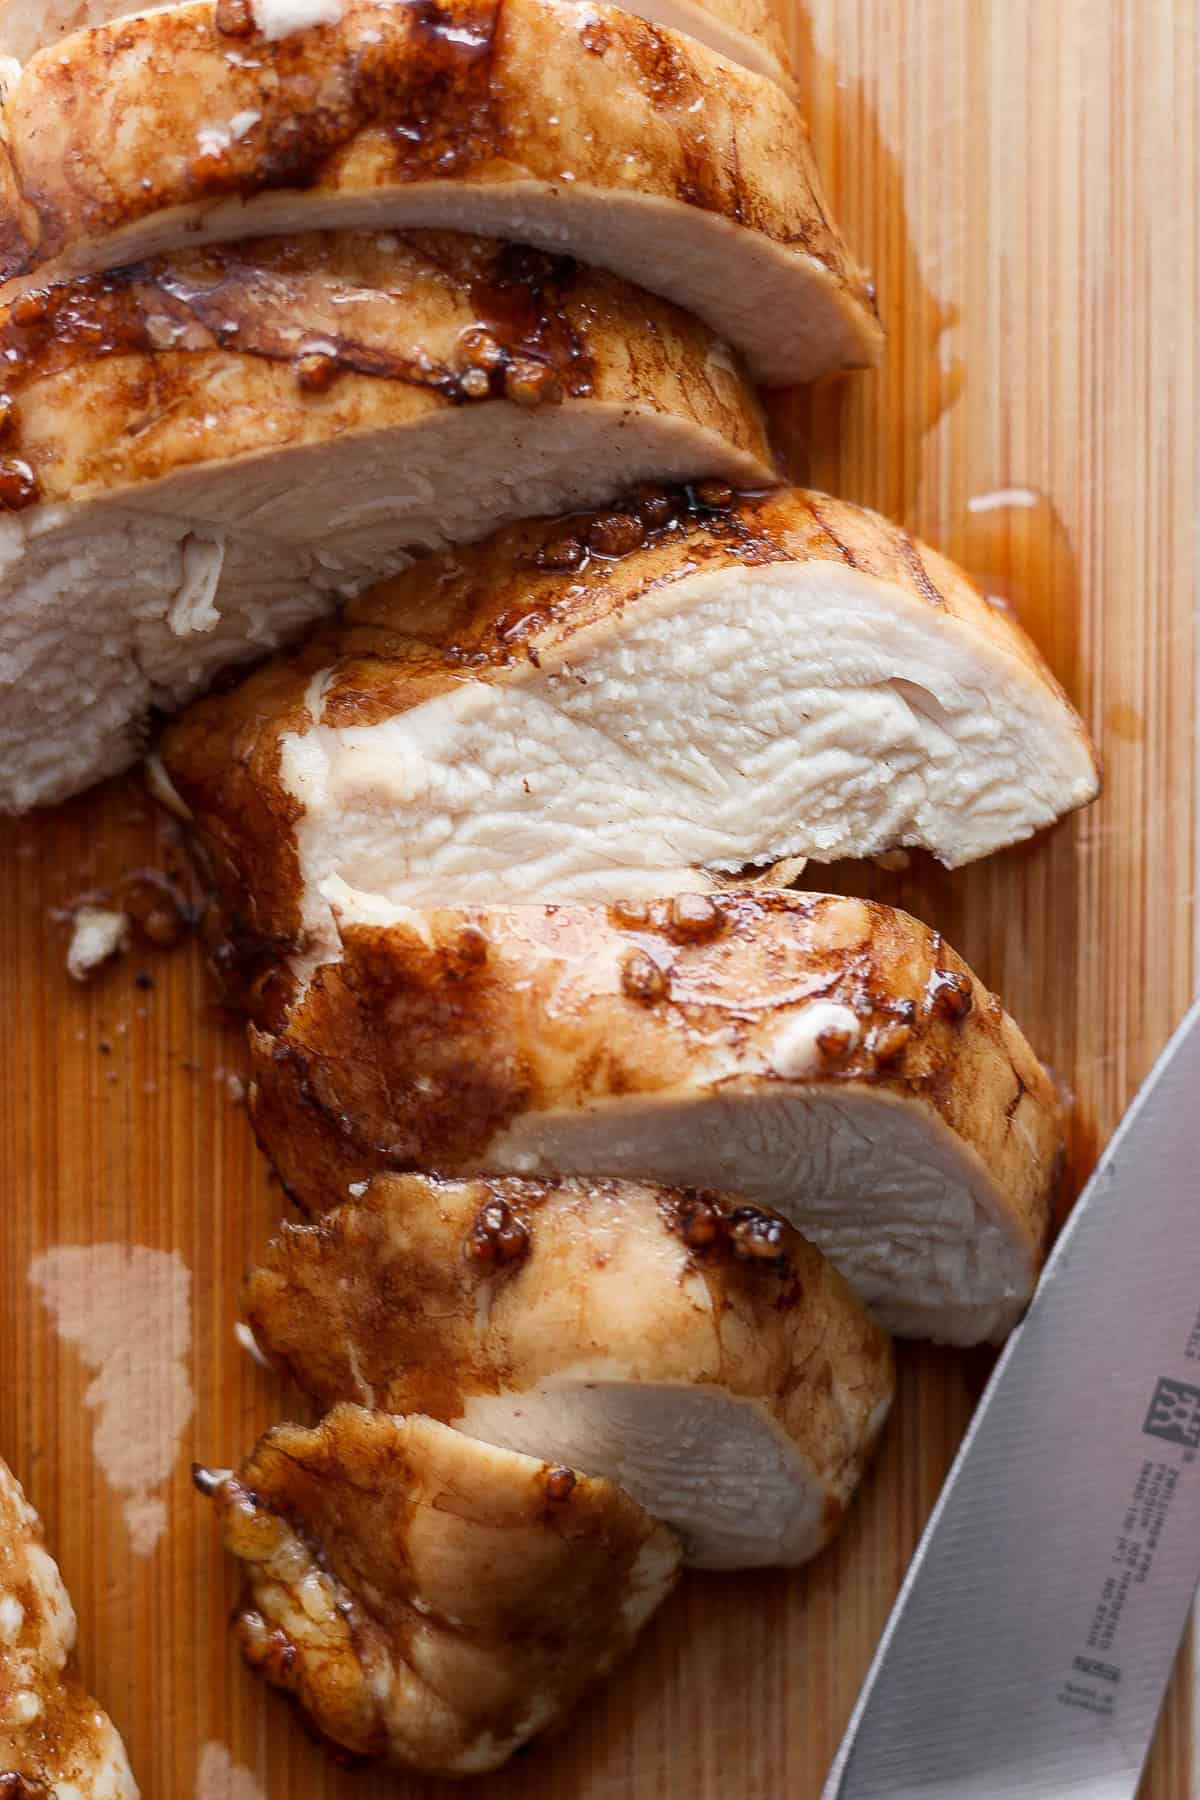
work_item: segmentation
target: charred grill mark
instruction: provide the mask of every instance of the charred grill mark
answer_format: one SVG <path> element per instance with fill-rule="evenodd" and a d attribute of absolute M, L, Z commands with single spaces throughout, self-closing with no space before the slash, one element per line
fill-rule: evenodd
<path fill-rule="evenodd" d="M 809 496 L 807 502 L 809 512 L 822 533 L 834 547 L 842 561 L 851 568 L 857 570 L 860 566 L 856 557 L 850 547 L 834 530 L 824 510 L 813 497 Z"/>
<path fill-rule="evenodd" d="M 901 554 L 913 578 L 914 584 L 925 599 L 938 609 L 946 609 L 946 600 L 930 576 L 922 558 L 917 544 L 907 532 L 898 532 L 897 539 Z"/>

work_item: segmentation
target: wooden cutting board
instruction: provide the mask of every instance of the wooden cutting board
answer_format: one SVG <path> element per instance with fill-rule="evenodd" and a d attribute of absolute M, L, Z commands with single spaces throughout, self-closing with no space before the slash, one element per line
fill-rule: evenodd
<path fill-rule="evenodd" d="M 830 879 L 903 903 L 943 929 L 1005 1000 L 1074 1095 L 1069 1183 L 1077 1185 L 1192 993 L 1196 862 L 1197 175 L 1197 23 L 1190 0 L 816 0 L 789 17 L 821 166 L 849 239 L 874 271 L 890 337 L 885 368 L 777 409 L 796 467 L 816 483 L 888 511 L 970 564 L 1019 613 L 1088 717 L 1106 753 L 1107 793 L 1093 811 L 1025 849 L 953 876 L 922 866 L 896 876 L 845 868 Z M 53 910 L 145 863 L 162 869 L 180 858 L 131 782 L 0 833 L 0 1444 L 40 1508 L 80 1611 L 85 1672 L 123 1728 L 147 1800 L 370 1800 L 448 1790 L 336 1771 L 286 1707 L 243 1672 L 224 1628 L 235 1586 L 187 1473 L 191 1459 L 234 1462 L 288 1401 L 234 1341 L 237 1283 L 281 1211 L 239 1104 L 240 1033 L 215 1015 L 196 948 L 135 953 L 80 990 L 64 974 L 65 931 Z M 987 1371 L 987 1358 L 908 1349 L 885 1447 L 837 1547 L 807 1573 L 690 1579 L 573 1733 L 475 1789 L 506 1800 L 814 1800 L 902 1574 Z M 1184 1655 L 1144 1788 L 1156 1800 L 1200 1795 L 1192 1768 L 1191 1657 Z"/>

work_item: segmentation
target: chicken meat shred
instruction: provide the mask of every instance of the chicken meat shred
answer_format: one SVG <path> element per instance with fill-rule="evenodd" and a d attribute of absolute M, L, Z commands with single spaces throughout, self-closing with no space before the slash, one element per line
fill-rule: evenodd
<path fill-rule="evenodd" d="M 320 1733 L 341 1749 L 434 1774 L 461 1775 L 493 1771 L 530 1738 L 561 1721 L 585 1692 L 623 1657 L 676 1580 L 681 1555 L 676 1539 L 608 1481 L 487 1445 L 432 1421 L 339 1405 L 314 1429 L 284 1424 L 268 1432 L 237 1476 L 198 1475 L 199 1485 L 214 1494 L 226 1546 L 245 1565 L 247 1592 L 235 1622 L 246 1661 L 298 1698 Z"/>

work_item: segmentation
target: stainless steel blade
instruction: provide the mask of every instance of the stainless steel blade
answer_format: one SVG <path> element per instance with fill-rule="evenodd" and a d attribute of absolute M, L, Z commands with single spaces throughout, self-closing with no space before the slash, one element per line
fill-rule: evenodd
<path fill-rule="evenodd" d="M 1136 1788 L 1200 1569 L 1200 1011 L 1197 1002 L 1172 1040 L 1113 1137 L 1049 1262 L 1033 1304 L 998 1364 L 907 1576 L 826 1787 L 822 1800 L 1129 1800 Z"/>

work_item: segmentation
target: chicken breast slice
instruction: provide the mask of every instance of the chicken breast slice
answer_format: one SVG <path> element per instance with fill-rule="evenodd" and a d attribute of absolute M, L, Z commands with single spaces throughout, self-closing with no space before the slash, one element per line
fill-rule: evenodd
<path fill-rule="evenodd" d="M 75 1666 L 76 1618 L 58 1569 L 44 1547 L 40 1523 L 14 1475 L 0 1459 L 0 1794 L 11 1800 L 139 1800 L 122 1741 L 107 1716 L 84 1690 Z"/>
<path fill-rule="evenodd" d="M 779 19 L 769 0 L 644 0 L 625 9 L 650 22 L 691 36 L 728 60 L 774 80 L 791 93 L 794 89 L 794 76 Z M 168 9 L 168 5 L 135 6 L 128 0 L 0 0 L 0 54 L 24 63 L 39 50 L 76 31 L 97 25 Z M 261 27 L 277 32 L 291 20 L 308 22 L 340 11 L 340 0 L 282 0 L 259 0 L 253 12 Z"/>
<path fill-rule="evenodd" d="M 234 1626 L 247 1662 L 298 1699 L 320 1733 L 341 1749 L 436 1774 L 462 1775 L 493 1770 L 538 1733 L 560 1722 L 590 1686 L 612 1670 L 674 1584 L 680 1561 L 678 1541 L 607 1481 L 486 1445 L 423 1417 L 401 1418 L 342 1404 L 313 1429 L 284 1424 L 267 1433 L 237 1476 L 199 1475 L 200 1485 L 214 1494 L 227 1548 L 246 1565 L 247 1592 Z"/>
<path fill-rule="evenodd" d="M 716 1195 L 617 1181 L 439 1180 L 421 1176 L 379 1176 L 362 1199 L 345 1202 L 313 1225 L 286 1226 L 248 1282 L 243 1306 L 255 1338 L 323 1409 L 345 1399 L 392 1412 L 425 1412 L 489 1442 L 607 1476 L 680 1536 L 689 1563 L 715 1569 L 797 1564 L 816 1554 L 835 1533 L 886 1416 L 894 1382 L 889 1345 L 830 1265 L 780 1218 Z"/>
<path fill-rule="evenodd" d="M 856 899 L 807 894 L 741 893 L 642 904 L 459 909 L 343 917 L 344 961 L 324 966 L 278 1032 L 253 1032 L 255 1129 L 290 1190 L 307 1210 L 327 1208 L 380 1169 L 434 1169 L 446 1174 L 618 1177 L 721 1190 L 782 1214 L 826 1254 L 886 1328 L 964 1345 L 1004 1335 L 1028 1302 L 1040 1263 L 1063 1138 L 1053 1086 L 1014 1022 L 941 937 L 902 912 Z"/>
<path fill-rule="evenodd" d="M 7 397 L 0 488 L 10 510 L 0 512 L 0 812 L 51 802 L 125 766 L 140 751 L 148 709 L 175 707 L 231 662 L 260 655 L 333 607 L 339 596 L 408 563 L 412 549 L 478 535 L 531 509 L 607 499 L 636 473 L 770 481 L 773 468 L 756 397 L 722 345 L 677 309 L 565 259 L 454 233 L 337 234 L 209 248 L 28 294 L 0 312 Z"/>
<path fill-rule="evenodd" d="M 335 227 L 443 227 L 513 238 L 608 269 L 687 308 L 744 355 L 757 379 L 782 384 L 877 361 L 882 339 L 869 287 L 851 259 L 821 197 L 803 119 L 778 84 L 733 65 L 693 40 L 591 0 L 446 0 L 437 6 L 361 0 L 315 9 L 325 23 L 279 36 L 257 28 L 248 0 L 192 0 L 177 6 L 79 32 L 33 56 L 3 102 L 7 201 L 0 243 L 0 275 L 27 287 L 58 275 L 107 269 L 186 244 Z"/>
<path fill-rule="evenodd" d="M 705 485 L 690 495 L 637 497 L 605 517 L 525 523 L 468 552 L 426 563 L 354 602 L 340 623 L 233 691 L 203 702 L 165 736 L 163 762 L 210 855 L 235 959 L 254 967 L 286 950 L 303 974 L 337 951 L 331 907 L 346 896 L 409 905 L 658 898 L 706 884 L 697 878 L 794 855 L 824 861 L 920 846 L 953 867 L 1025 838 L 1097 793 L 1096 757 L 1083 725 L 1016 622 L 986 603 L 956 568 L 871 512 L 799 489 L 733 499 Z"/>

